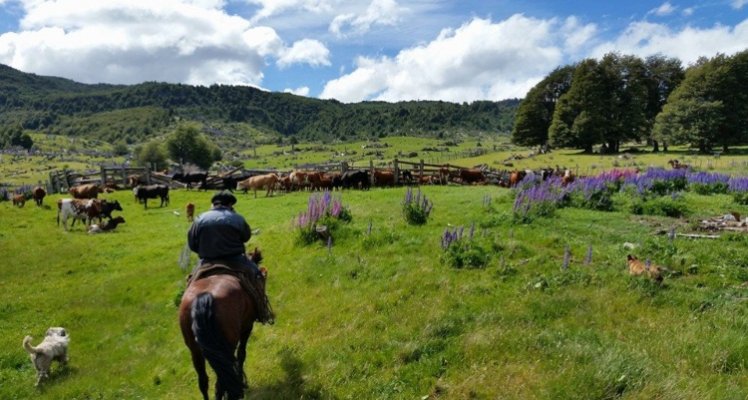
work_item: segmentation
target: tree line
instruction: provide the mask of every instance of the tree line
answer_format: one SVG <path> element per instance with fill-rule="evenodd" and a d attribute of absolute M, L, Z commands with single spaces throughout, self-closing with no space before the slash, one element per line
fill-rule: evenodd
<path fill-rule="evenodd" d="M 657 152 L 662 144 L 666 151 L 668 144 L 686 144 L 705 152 L 711 152 L 716 146 L 727 152 L 729 146 L 748 143 L 748 72 L 748 50 L 731 56 L 719 55 L 712 58 L 701 58 L 685 70 L 679 60 L 658 55 L 643 59 L 633 55 L 607 54 L 599 60 L 586 59 L 578 63 L 557 68 L 531 89 L 518 107 L 512 133 L 513 142 L 520 145 L 535 146 L 571 147 L 590 152 L 599 144 L 601 152 L 618 153 L 621 143 L 633 141 L 650 143 Z"/>
<path fill-rule="evenodd" d="M 460 104 L 440 101 L 372 102 L 345 104 L 336 101 L 301 97 L 287 93 L 271 93 L 252 87 L 223 85 L 201 86 L 148 82 L 136 85 L 86 85 L 63 79 L 27 74 L 0 64 L 0 125 L 19 124 L 25 129 L 65 135 L 82 135 L 108 141 L 140 142 L 171 128 L 175 120 L 199 121 L 205 123 L 242 123 L 265 132 L 284 137 L 294 136 L 307 141 L 380 137 L 391 135 L 452 135 L 456 133 L 510 133 L 519 100 L 481 101 Z"/>

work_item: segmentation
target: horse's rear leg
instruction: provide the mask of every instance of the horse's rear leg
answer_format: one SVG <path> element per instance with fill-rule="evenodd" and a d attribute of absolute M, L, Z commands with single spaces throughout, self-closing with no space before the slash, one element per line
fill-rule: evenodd
<path fill-rule="evenodd" d="M 204 400 L 209 400 L 208 393 L 209 383 L 209 379 L 206 371 L 206 367 L 205 360 L 202 354 L 199 349 L 190 347 L 192 358 L 193 366 L 198 376 L 198 384 Z"/>
<path fill-rule="evenodd" d="M 252 331 L 252 327 L 250 327 L 248 331 L 242 334 L 242 336 L 238 345 L 237 353 L 237 357 L 238 367 L 242 375 L 243 383 L 245 389 L 248 389 L 248 382 L 246 374 L 244 368 L 244 364 L 246 357 L 246 349 L 248 342 L 250 336 Z"/>

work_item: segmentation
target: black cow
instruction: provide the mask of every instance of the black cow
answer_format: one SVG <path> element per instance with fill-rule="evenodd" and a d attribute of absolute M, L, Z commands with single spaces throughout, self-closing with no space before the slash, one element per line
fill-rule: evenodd
<path fill-rule="evenodd" d="M 352 170 L 350 171 L 346 171 L 342 176 L 342 184 L 343 188 L 356 188 L 360 187 L 362 189 L 368 190 L 370 187 L 370 183 L 369 172 L 365 170 Z"/>
<path fill-rule="evenodd" d="M 256 174 L 245 173 L 237 176 L 227 176 L 221 177 L 222 183 L 222 188 L 233 192 L 236 187 L 238 182 L 243 181 Z"/>
<path fill-rule="evenodd" d="M 111 220 L 112 218 L 111 212 L 116 211 L 123 211 L 123 210 L 118 200 L 111 202 L 106 200 L 102 200 L 101 211 L 99 219 L 100 223 L 103 216 Z"/>
<path fill-rule="evenodd" d="M 206 183 L 207 178 L 208 174 L 204 172 L 195 172 L 181 173 L 182 172 L 173 174 L 172 179 L 186 184 L 188 189 L 190 189 L 193 183 L 199 183 L 198 189 L 202 188 L 207 190 Z"/>
<path fill-rule="evenodd" d="M 160 207 L 162 207 L 169 204 L 169 187 L 165 185 L 155 184 L 156 185 L 138 186 L 135 189 L 135 196 L 138 200 L 144 202 L 144 208 L 148 209 L 147 208 L 147 199 L 154 199 L 160 196 L 161 202 Z"/>

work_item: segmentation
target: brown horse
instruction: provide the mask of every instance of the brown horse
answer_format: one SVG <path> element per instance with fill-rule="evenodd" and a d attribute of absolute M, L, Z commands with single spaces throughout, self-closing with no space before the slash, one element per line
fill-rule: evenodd
<path fill-rule="evenodd" d="M 205 366 L 206 359 L 216 373 L 215 398 L 231 400 L 243 398 L 244 391 L 247 387 L 247 380 L 243 368 L 246 357 L 246 346 L 259 310 L 254 301 L 241 286 L 238 278 L 231 275 L 213 275 L 192 282 L 183 295 L 179 311 L 180 326 L 185 343 L 190 350 L 193 364 L 198 376 L 198 384 L 204 400 L 208 400 L 208 377 Z"/>

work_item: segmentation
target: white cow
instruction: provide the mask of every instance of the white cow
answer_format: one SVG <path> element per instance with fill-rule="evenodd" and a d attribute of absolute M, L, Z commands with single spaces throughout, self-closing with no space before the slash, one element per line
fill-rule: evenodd
<path fill-rule="evenodd" d="M 65 230 L 68 231 L 67 222 L 68 218 L 73 218 L 72 226 L 77 218 L 89 225 L 92 218 L 98 213 L 97 200 L 95 199 L 59 199 L 57 202 L 58 208 L 57 221 L 58 227 L 61 219 Z"/>

